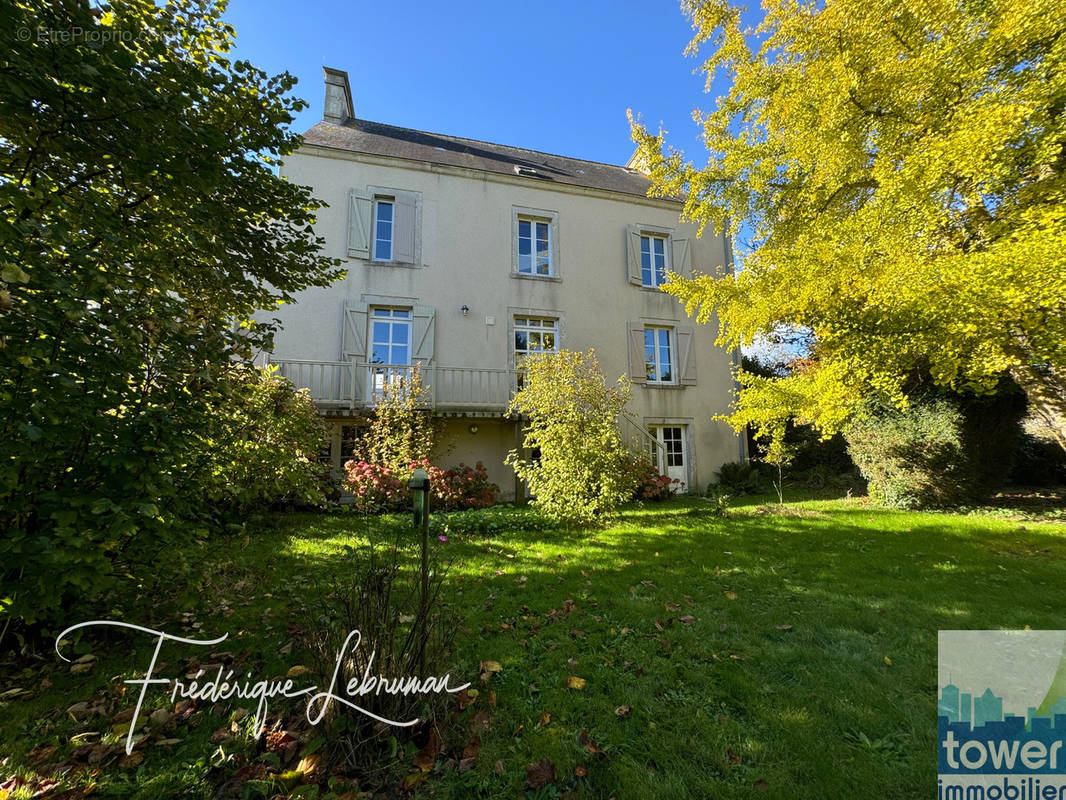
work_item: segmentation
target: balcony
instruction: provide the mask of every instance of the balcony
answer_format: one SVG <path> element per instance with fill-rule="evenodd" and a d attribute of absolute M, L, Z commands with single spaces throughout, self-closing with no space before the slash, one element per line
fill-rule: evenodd
<path fill-rule="evenodd" d="M 299 388 L 307 388 L 316 404 L 325 412 L 362 409 L 374 406 L 374 397 L 379 396 L 383 382 L 410 375 L 413 367 L 406 365 L 396 365 L 280 359 L 272 359 L 270 363 L 278 367 L 278 372 Z M 420 369 L 429 407 L 440 412 L 474 412 L 486 414 L 502 414 L 506 412 L 515 386 L 515 370 L 421 365 Z"/>

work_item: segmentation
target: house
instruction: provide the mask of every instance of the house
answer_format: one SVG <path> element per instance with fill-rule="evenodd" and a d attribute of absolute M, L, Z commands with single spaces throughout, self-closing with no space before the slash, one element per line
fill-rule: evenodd
<path fill-rule="evenodd" d="M 715 345 L 713 327 L 693 327 L 677 300 L 656 289 L 666 269 L 685 273 L 732 265 L 728 241 L 717 236 L 696 237 L 694 225 L 678 223 L 679 202 L 646 197 L 649 179 L 631 165 L 620 167 L 357 119 L 346 72 L 327 68 L 324 115 L 280 169 L 286 179 L 313 187 L 314 195 L 329 204 L 320 213 L 315 231 L 325 239 L 328 254 L 345 260 L 347 277 L 327 288 L 308 289 L 273 315 L 282 322 L 270 360 L 298 386 L 309 388 L 332 433 L 328 456 L 337 470 L 351 455 L 353 441 L 384 381 L 419 364 L 434 411 L 445 418 L 441 464 L 483 461 L 505 500 L 522 493 L 504 459 L 509 450 L 522 446 L 519 425 L 506 414 L 521 356 L 538 350 L 595 348 L 609 381 L 624 373 L 632 380 L 631 411 L 639 422 L 622 424 L 630 442 L 653 453 L 661 469 L 694 490 L 703 489 L 723 462 L 744 458 L 742 439 L 712 416 L 727 411 L 733 388 L 730 355 Z"/>

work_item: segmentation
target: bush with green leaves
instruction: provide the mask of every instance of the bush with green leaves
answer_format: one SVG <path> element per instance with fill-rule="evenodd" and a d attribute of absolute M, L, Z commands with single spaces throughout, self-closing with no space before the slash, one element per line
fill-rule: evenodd
<path fill-rule="evenodd" d="M 623 376 L 614 387 L 606 383 L 593 350 L 584 353 L 565 351 L 528 356 L 522 366 L 527 370 L 523 386 L 512 399 L 509 412 L 523 419 L 524 448 L 539 452 L 539 458 L 524 457 L 519 451 L 510 451 L 507 461 L 532 494 L 534 507 L 557 519 L 586 524 L 600 522 L 633 496 L 636 486 L 628 466 L 631 458 L 619 432 L 619 421 L 629 397 L 628 383 Z"/>
<path fill-rule="evenodd" d="M 0 85 L 0 458 L 0 633 L 16 618 L 25 624 L 69 618 L 62 610 L 106 597 L 118 583 L 174 579 L 183 546 L 214 527 L 217 511 L 204 497 L 219 493 L 225 467 L 211 451 L 229 442 L 226 405 L 245 392 L 230 381 L 232 365 L 269 346 L 273 324 L 251 321 L 256 311 L 275 308 L 309 286 L 327 286 L 343 273 L 312 230 L 318 204 L 308 189 L 277 177 L 277 162 L 295 149 L 300 139 L 286 128 L 305 104 L 289 94 L 296 80 L 287 74 L 271 77 L 247 63 L 227 57 L 235 35 L 216 2 L 113 2 L 103 14 L 92 3 L 44 2 L 6 4 L 6 30 L 83 31 L 81 38 L 8 38 L 3 59 L 7 77 Z"/>
<path fill-rule="evenodd" d="M 964 416 L 951 403 L 941 400 L 931 403 L 911 406 L 906 411 L 879 410 L 852 424 L 846 435 L 850 454 L 868 482 L 871 497 L 885 505 L 903 508 L 944 507 L 971 500 L 974 495 L 974 472 L 967 455 L 963 436 Z"/>
<path fill-rule="evenodd" d="M 240 514 L 284 506 L 321 506 L 325 501 L 324 493 L 329 470 L 327 465 L 318 462 L 317 455 L 326 436 L 324 424 L 307 390 L 298 390 L 272 367 L 262 368 L 239 364 L 232 367 L 227 377 L 228 392 L 211 417 L 212 425 L 208 436 L 202 436 L 196 450 L 202 454 L 204 463 L 194 481 L 204 502 L 218 509 Z"/>
<path fill-rule="evenodd" d="M 729 490 L 733 495 L 756 494 L 763 490 L 762 477 L 758 465 L 750 462 L 727 462 L 722 464 L 717 473 L 717 481 L 708 488 L 708 496 L 711 496 L 711 489 L 723 488 Z"/>

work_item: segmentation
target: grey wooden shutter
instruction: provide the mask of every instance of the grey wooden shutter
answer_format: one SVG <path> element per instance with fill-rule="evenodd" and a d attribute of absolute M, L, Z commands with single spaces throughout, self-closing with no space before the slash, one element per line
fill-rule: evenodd
<path fill-rule="evenodd" d="M 632 382 L 638 384 L 647 384 L 647 370 L 645 360 L 644 335 L 644 326 L 639 323 L 628 323 L 629 351 L 629 375 Z"/>
<path fill-rule="evenodd" d="M 692 268 L 690 243 L 687 238 L 678 238 L 670 237 L 672 264 L 671 262 L 670 269 L 683 277 L 691 277 Z"/>
<path fill-rule="evenodd" d="M 434 354 L 435 328 L 435 308 L 422 305 L 416 305 L 413 310 L 413 347 L 412 354 L 413 360 L 425 366 L 431 362 Z"/>
<path fill-rule="evenodd" d="M 694 329 L 690 327 L 679 327 L 675 330 L 678 346 L 677 366 L 680 385 L 696 385 L 696 369 L 694 353 Z"/>
<path fill-rule="evenodd" d="M 641 248 L 641 232 L 639 227 L 634 225 L 628 225 L 626 231 L 626 246 L 627 272 L 629 283 L 636 285 L 642 285 Z"/>
<path fill-rule="evenodd" d="M 418 196 L 412 193 L 397 193 L 394 202 L 394 225 L 393 229 L 394 243 L 393 260 L 400 263 L 411 264 L 416 263 L 416 254 L 418 206 Z"/>
<path fill-rule="evenodd" d="M 343 359 L 358 362 L 365 362 L 367 357 L 367 325 L 368 307 L 366 303 L 348 303 L 345 308 L 342 353 Z"/>
<path fill-rule="evenodd" d="M 350 302 L 345 305 L 342 344 L 342 360 L 351 362 L 348 375 L 353 403 L 362 402 L 366 386 L 366 368 L 358 366 L 367 360 L 368 307 L 366 303 L 358 303 Z"/>
<path fill-rule="evenodd" d="M 371 211 L 372 199 L 352 188 L 349 193 L 347 252 L 349 258 L 369 258 L 370 254 Z"/>

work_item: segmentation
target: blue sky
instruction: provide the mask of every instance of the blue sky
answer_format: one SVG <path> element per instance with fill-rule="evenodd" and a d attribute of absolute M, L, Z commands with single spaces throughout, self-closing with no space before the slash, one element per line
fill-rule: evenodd
<path fill-rule="evenodd" d="M 536 3 L 411 1 L 406 2 L 231 0 L 226 16 L 238 31 L 236 55 L 273 74 L 286 70 L 300 79 L 295 93 L 311 103 L 293 125 L 301 132 L 322 118 L 322 66 L 331 66 L 349 72 L 356 116 L 360 118 L 609 163 L 623 164 L 633 151 L 625 115 L 628 107 L 640 113 L 653 131 L 663 124 L 670 142 L 701 163 L 703 150 L 691 115 L 694 107 L 711 108 L 714 97 L 703 93 L 703 75 L 694 73 L 699 60 L 681 54 L 693 31 L 676 2 L 669 0 L 548 0 Z"/>

